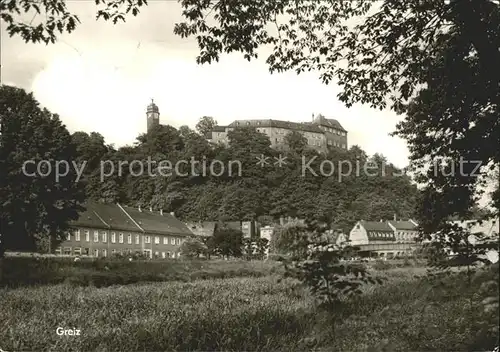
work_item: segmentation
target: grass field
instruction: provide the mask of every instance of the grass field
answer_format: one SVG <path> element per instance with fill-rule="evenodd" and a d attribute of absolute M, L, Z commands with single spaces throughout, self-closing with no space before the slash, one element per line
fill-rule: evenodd
<path fill-rule="evenodd" d="M 222 260 L 200 261 L 180 260 L 139 260 L 130 262 L 125 260 L 109 260 L 101 259 L 97 260 L 87 259 L 74 263 L 73 258 L 41 258 L 19 257 L 9 257 L 4 260 L 4 284 L 10 287 L 18 287 L 36 285 L 50 285 L 62 283 L 66 283 L 76 286 L 90 286 L 103 287 L 113 285 L 120 285 L 135 284 L 141 282 L 160 282 L 179 281 L 188 282 L 192 280 L 240 277 L 260 277 L 276 273 L 280 267 L 278 263 L 274 262 L 232 260 L 228 261 Z"/>
<path fill-rule="evenodd" d="M 327 313 L 317 310 L 312 297 L 297 282 L 289 280 L 280 281 L 277 275 L 182 282 L 141 283 L 127 286 L 93 287 L 80 287 L 66 284 L 0 289 L 0 348 L 9 351 L 39 351 L 46 350 L 69 351 L 215 351 L 302 351 L 311 349 L 329 351 L 478 351 L 492 350 L 498 343 L 497 312 L 486 314 L 481 304 L 485 296 L 477 285 L 492 279 L 498 280 L 498 266 L 495 272 L 487 271 L 475 275 L 472 286 L 468 286 L 465 273 L 457 273 L 442 279 L 431 280 L 423 276 L 425 269 L 397 269 L 378 272 L 388 280 L 381 286 L 367 286 L 363 295 L 347 303 L 342 311 Z M 80 329 L 80 336 L 57 336 L 56 327 Z"/>

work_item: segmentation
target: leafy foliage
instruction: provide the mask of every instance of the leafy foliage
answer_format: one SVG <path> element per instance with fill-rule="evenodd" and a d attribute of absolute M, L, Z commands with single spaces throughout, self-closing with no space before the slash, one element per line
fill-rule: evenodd
<path fill-rule="evenodd" d="M 339 307 L 344 299 L 361 294 L 361 285 L 369 283 L 381 283 L 380 279 L 375 279 L 371 277 L 364 266 L 352 264 L 341 260 L 352 255 L 353 248 L 347 247 L 340 247 L 322 239 L 326 229 L 325 223 L 309 222 L 307 224 L 297 223 L 291 223 L 285 226 L 278 241 L 278 247 L 288 250 L 289 258 L 284 262 L 286 270 L 285 277 L 292 277 L 300 280 L 320 302 L 320 306 L 329 309 L 335 309 Z"/>
<path fill-rule="evenodd" d="M 46 44 L 55 43 L 59 34 L 73 32 L 80 23 L 80 19 L 69 11 L 67 7 L 67 0 L 46 0 L 42 1 L 24 0 L 3 0 L 0 4 L 0 17 L 7 25 L 7 33 L 11 36 L 19 36 L 26 42 L 42 42 Z M 96 19 L 103 19 L 106 21 L 112 21 L 114 25 L 121 21 L 125 22 L 125 18 L 130 15 L 137 16 L 141 6 L 147 5 L 147 0 L 94 0 L 97 7 Z M 32 17 L 30 23 L 23 22 L 22 17 Z M 34 23 L 35 18 L 40 21 Z"/>
<path fill-rule="evenodd" d="M 0 86 L 0 119 L 1 125 L 0 148 L 0 229 L 2 236 L 0 247 L 0 258 L 6 249 L 36 249 L 42 239 L 46 240 L 50 239 L 55 240 L 62 239 L 69 227 L 68 222 L 77 218 L 78 212 L 83 209 L 81 205 L 85 198 L 84 189 L 78 181 L 74 165 L 78 165 L 78 155 L 69 133 L 56 115 L 41 107 L 31 94 L 27 94 L 24 90 L 8 86 Z M 56 169 L 59 165 L 60 176 L 56 176 Z M 67 162 L 65 167 L 61 162 Z"/>
<path fill-rule="evenodd" d="M 180 250 L 181 254 L 183 257 L 192 258 L 197 258 L 201 255 L 206 253 L 208 248 L 207 247 L 200 239 L 193 237 L 185 239 L 185 240 L 182 244 Z"/>
<path fill-rule="evenodd" d="M 267 252 L 269 248 L 269 241 L 265 238 L 244 238 L 243 243 L 244 253 L 244 257 L 248 260 L 255 259 L 260 260 L 264 259 Z"/>
<path fill-rule="evenodd" d="M 203 136 L 212 131 L 215 126 L 217 126 L 217 122 L 213 117 L 207 116 L 203 116 L 198 122 L 195 127 L 199 134 Z"/>

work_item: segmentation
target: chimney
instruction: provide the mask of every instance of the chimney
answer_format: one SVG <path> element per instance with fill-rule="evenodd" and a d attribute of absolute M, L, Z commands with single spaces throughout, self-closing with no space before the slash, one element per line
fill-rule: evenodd
<path fill-rule="evenodd" d="M 163 215 L 163 209 L 160 209 L 160 215 Z"/>

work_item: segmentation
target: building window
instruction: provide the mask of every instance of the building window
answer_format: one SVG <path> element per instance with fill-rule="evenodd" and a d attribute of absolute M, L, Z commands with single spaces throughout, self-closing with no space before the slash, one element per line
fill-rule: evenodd
<path fill-rule="evenodd" d="M 159 244 L 160 243 L 160 239 L 159 236 L 155 236 L 155 240 L 154 238 L 155 244 Z"/>
<path fill-rule="evenodd" d="M 169 252 L 167 252 L 167 258 L 171 258 L 171 253 Z"/>
<path fill-rule="evenodd" d="M 114 249 L 112 249 L 111 252 L 112 255 L 115 255 L 116 254 L 116 250 Z"/>
<path fill-rule="evenodd" d="M 151 240 L 150 236 L 145 236 L 145 243 L 149 244 L 150 242 L 151 244 Z"/>
<path fill-rule="evenodd" d="M 113 232 L 111 234 L 111 243 L 116 243 L 116 234 L 117 233 Z"/>
<path fill-rule="evenodd" d="M 84 255 L 88 256 L 90 253 L 90 249 L 88 248 L 84 248 L 83 251 L 83 255 Z"/>
<path fill-rule="evenodd" d="M 99 235 L 98 231 L 94 231 L 94 242 L 99 242 Z"/>
<path fill-rule="evenodd" d="M 79 247 L 77 247 L 73 249 L 75 255 L 81 255 L 82 253 L 81 248 Z"/>
<path fill-rule="evenodd" d="M 171 238 L 171 242 L 170 240 L 171 245 L 175 245 L 175 238 Z"/>
<path fill-rule="evenodd" d="M 124 239 L 123 237 L 123 233 L 119 233 L 119 243 L 123 243 Z"/>
<path fill-rule="evenodd" d="M 140 237 L 141 236 L 137 235 L 135 237 L 135 244 L 140 244 Z"/>
<path fill-rule="evenodd" d="M 103 232 L 102 235 L 102 242 L 107 242 L 107 232 Z"/>
<path fill-rule="evenodd" d="M 159 252 L 157 251 L 155 251 L 154 255 L 156 256 L 154 257 L 159 257 Z"/>
<path fill-rule="evenodd" d="M 64 254 L 67 255 L 71 255 L 71 247 L 65 247 L 64 250 Z"/>
<path fill-rule="evenodd" d="M 163 244 L 166 245 L 168 244 L 168 237 L 164 236 L 163 239 Z"/>
<path fill-rule="evenodd" d="M 67 234 L 67 240 L 70 241 L 71 239 L 71 235 L 69 231 Z"/>
<path fill-rule="evenodd" d="M 61 248 L 57 248 L 55 251 L 55 255 L 56 254 L 60 255 L 62 252 L 61 253 Z"/>
<path fill-rule="evenodd" d="M 93 251 L 93 255 L 94 257 L 98 257 L 99 256 L 99 252 L 98 249 L 94 249 Z"/>
<path fill-rule="evenodd" d="M 180 238 L 177 238 L 177 245 L 180 245 L 181 243 L 181 242 Z"/>
<path fill-rule="evenodd" d="M 132 235 L 130 234 L 128 234 L 127 241 L 128 244 L 132 244 Z"/>
<path fill-rule="evenodd" d="M 107 257 L 107 250 L 106 249 L 102 249 L 102 255 L 103 257 Z"/>
<path fill-rule="evenodd" d="M 166 257 L 166 253 L 164 252 L 162 252 L 162 258 L 165 259 Z"/>

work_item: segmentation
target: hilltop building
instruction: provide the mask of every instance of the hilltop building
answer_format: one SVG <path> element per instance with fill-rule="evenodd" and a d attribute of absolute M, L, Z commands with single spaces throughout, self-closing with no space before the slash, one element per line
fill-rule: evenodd
<path fill-rule="evenodd" d="M 321 152 L 325 152 L 331 148 L 335 148 L 348 149 L 347 132 L 337 120 L 333 119 L 328 119 L 321 115 L 316 116 L 315 118 L 313 114 L 312 122 L 301 122 L 301 123 L 279 120 L 266 119 L 264 120 L 235 120 L 227 126 L 215 126 L 213 130 L 207 134 L 206 138 L 213 143 L 219 143 L 228 144 L 228 132 L 240 127 L 253 127 L 259 132 L 268 136 L 271 142 L 272 147 L 278 149 L 286 149 L 284 137 L 292 131 L 296 131 L 302 134 L 308 140 L 308 146 Z"/>

